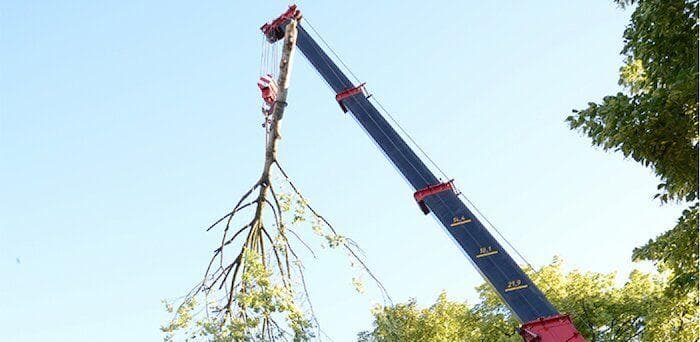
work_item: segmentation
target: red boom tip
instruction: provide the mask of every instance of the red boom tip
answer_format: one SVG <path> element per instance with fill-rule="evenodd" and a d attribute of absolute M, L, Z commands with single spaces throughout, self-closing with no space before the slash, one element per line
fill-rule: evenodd
<path fill-rule="evenodd" d="M 275 19 L 270 22 L 266 23 L 260 28 L 261 30 L 267 38 L 268 41 L 272 43 L 280 39 L 284 36 L 284 31 L 281 27 L 286 24 L 293 19 L 300 20 L 302 16 L 300 11 L 296 5 L 290 5 L 286 12 L 285 12 Z"/>

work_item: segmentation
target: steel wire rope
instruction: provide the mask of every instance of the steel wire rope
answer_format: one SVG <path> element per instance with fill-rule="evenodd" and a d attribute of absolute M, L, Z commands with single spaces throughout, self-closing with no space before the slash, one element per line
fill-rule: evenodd
<path fill-rule="evenodd" d="M 442 175 L 446 180 L 450 178 L 408 132 L 391 114 L 375 96 L 371 96 L 380 108 L 409 140 L 421 153 Z M 455 187 L 458 195 L 463 197 L 469 204 L 499 236 L 533 272 L 537 272 L 532 265 L 524 256 L 504 235 L 478 208 L 465 194 Z M 361 84 L 360 80 L 338 54 L 314 27 L 308 18 L 304 18 L 307 24 L 340 63 L 357 82 Z M 376 122 L 370 115 L 367 116 L 374 122 L 377 127 L 387 138 L 406 161 L 420 176 L 427 184 L 427 181 L 416 168 L 401 151 L 395 143 Z M 438 197 L 444 206 L 454 215 L 455 211 L 442 199 Z M 495 261 L 493 263 L 503 276 L 507 279 L 509 279 Z M 535 311 L 531 303 L 521 295 L 521 298 Z M 333 73 L 336 78 L 340 79 L 333 69 L 329 68 Z M 359 101 L 355 100 L 362 108 L 366 111 L 364 107 Z M 472 235 L 468 234 L 475 243 L 476 241 Z M 328 65 L 328 63 L 324 58 L 324 62 Z"/>
<path fill-rule="evenodd" d="M 403 127 L 390 113 L 374 95 L 372 98 L 379 107 L 411 142 L 445 178 L 447 180 L 451 179 L 428 154 Z M 493 229 L 499 236 L 522 260 L 529 268 L 535 271 L 534 267 L 530 263 L 521 253 L 502 233 L 479 209 L 459 188 L 455 187 L 456 192 L 465 199 L 478 215 L 482 217 Z"/>
<path fill-rule="evenodd" d="M 315 28 L 307 18 L 302 19 L 307 23 L 308 23 L 309 27 L 315 32 L 318 37 L 322 42 L 331 52 L 338 60 L 347 70 L 357 82 L 357 83 L 361 83 L 360 80 L 351 70 L 344 62 L 340 57 L 325 40 L 322 36 Z"/>
<path fill-rule="evenodd" d="M 373 95 L 372 98 L 382 110 L 409 140 L 428 160 L 443 176 L 447 180 L 450 178 L 447 175 L 433 160 L 414 139 L 392 115 L 387 111 L 379 100 Z M 305 17 L 305 20 L 316 34 L 322 42 L 336 58 L 340 63 L 357 82 L 357 83 L 361 83 L 360 80 L 330 45 L 307 19 Z"/>
<path fill-rule="evenodd" d="M 405 160 L 407 164 L 411 166 L 425 183 L 427 186 L 432 185 L 428 181 L 418 170 L 404 154 L 399 148 L 396 144 L 374 119 L 369 115 L 366 116 L 371 119 L 374 124 L 377 128 L 387 139 L 393 146 L 401 157 Z M 323 61 L 329 68 L 337 80 L 342 84 L 342 78 L 336 73 L 334 69 L 329 62 L 329 59 L 321 58 Z M 314 47 L 314 49 L 320 54 L 318 55 L 323 55 L 323 51 L 318 48 Z M 358 106 L 359 104 L 366 112 L 366 110 L 362 104 L 358 102 Z M 350 97 L 348 98 L 357 101 L 357 100 Z"/>
<path fill-rule="evenodd" d="M 451 179 L 418 143 L 412 136 L 394 117 L 383 105 L 379 99 L 375 96 L 373 94 L 371 98 L 408 139 L 426 158 L 440 173 L 447 180 Z M 531 264 L 508 240 L 502 233 L 478 208 L 466 195 L 457 188 L 456 189 L 458 194 L 462 196 L 474 209 L 497 233 L 506 243 L 525 263 L 529 267 L 534 271 L 535 269 Z M 353 76 L 358 83 L 360 83 L 360 79 L 355 74 L 330 45 L 315 28 L 310 21 L 306 18 L 304 20 L 308 23 L 310 28 L 311 28 L 321 41 L 338 60 L 343 67 Z"/>
<path fill-rule="evenodd" d="M 394 141 L 381 127 L 371 115 L 366 116 L 371 119 L 377 128 L 387 139 L 393 145 L 396 150 L 415 171 L 426 184 L 430 185 L 427 180 L 416 168 L 413 164 L 398 147 Z M 499 264 L 493 260 L 489 259 L 496 270 L 497 269 L 504 279 L 509 279 L 509 278 Z M 329 68 L 337 80 L 342 82 L 342 78 L 338 76 L 333 67 L 329 63 L 329 59 L 321 58 L 323 61 Z M 454 216 L 455 212 L 443 199 L 438 196 L 437 198 L 450 213 Z M 533 312 L 537 312 L 537 310 L 527 299 L 523 294 L 517 295 L 528 305 Z M 338 58 L 341 63 L 348 71 L 359 82 L 357 78 L 336 53 L 332 53 Z M 311 28 L 327 46 L 333 52 L 332 48 L 328 44 L 312 26 Z M 349 98 L 353 100 L 366 112 L 369 112 L 367 110 L 360 101 L 352 97 Z M 474 243 L 478 245 L 478 241 L 471 234 L 467 234 Z M 325 55 L 318 48 L 313 47 L 320 56 Z M 417 147 L 425 154 L 425 153 L 418 145 Z M 524 259 L 520 253 L 518 252 L 519 256 Z M 443 173 L 447 179 L 448 177 L 443 172 Z M 308 22 L 308 18 L 304 20 Z M 498 234 L 503 238 L 502 234 Z M 429 156 L 425 155 L 430 160 Z M 508 244 L 513 248 L 509 242 Z M 388 113 L 384 108 L 384 111 Z M 488 221 L 489 224 L 492 224 Z"/>
<path fill-rule="evenodd" d="M 383 133 L 399 152 L 414 169 L 427 184 L 427 180 L 420 173 L 410 161 L 405 156 L 398 148 L 394 142 L 384 131 L 376 122 L 370 115 L 367 115 L 375 124 L 379 130 Z M 506 280 L 510 279 L 499 263 L 492 259 L 488 258 L 492 265 L 501 275 Z M 452 216 L 456 216 L 457 212 L 450 206 L 439 196 L 435 196 L 435 197 Z M 519 298 L 526 303 L 533 312 L 538 312 L 537 308 L 522 294 L 518 294 Z M 466 230 L 467 234 L 466 235 L 471 239 L 474 244 L 479 245 L 479 243 L 475 237 Z M 368 111 L 361 102 L 353 97 L 349 97 L 356 102 L 364 111 Z"/>
<path fill-rule="evenodd" d="M 261 77 L 264 73 L 264 69 L 263 65 L 264 61 L 265 40 L 264 34 L 261 38 L 261 47 L 260 66 L 260 75 Z"/>
<path fill-rule="evenodd" d="M 479 216 L 483 218 L 487 223 L 498 235 L 518 256 L 529 268 L 535 271 L 534 267 L 531 264 L 521 253 L 503 234 L 488 218 L 485 214 L 483 214 L 475 204 L 457 187 L 455 187 L 455 191 L 457 192 L 458 196 L 462 196 L 469 204 Z M 447 180 L 451 179 L 428 154 L 390 113 L 376 97 L 372 95 L 372 98 L 379 107 L 411 142 L 428 160 L 440 173 Z"/>

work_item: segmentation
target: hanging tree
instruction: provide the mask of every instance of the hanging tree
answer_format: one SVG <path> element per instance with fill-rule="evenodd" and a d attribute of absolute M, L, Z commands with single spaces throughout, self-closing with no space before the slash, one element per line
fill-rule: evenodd
<path fill-rule="evenodd" d="M 221 239 L 208 264 L 202 280 L 175 307 L 166 301 L 166 309 L 175 315 L 162 329 L 166 340 L 171 340 L 180 334 L 189 339 L 202 339 L 219 341 L 238 340 L 306 340 L 321 332 L 310 301 L 304 276 L 304 266 L 294 247 L 303 248 L 315 257 L 313 249 L 296 230 L 304 226 L 309 227 L 323 239 L 325 246 L 344 250 L 350 259 L 351 265 L 356 266 L 376 283 L 382 294 L 388 298 L 382 285 L 366 266 L 360 249 L 354 241 L 339 234 L 327 220 L 311 207 L 279 163 L 277 149 L 280 138 L 280 124 L 284 113 L 297 34 L 297 21 L 292 19 L 286 27 L 279 69 L 277 97 L 269 110 L 264 110 L 266 132 L 265 155 L 262 173 L 257 182 L 237 201 L 232 210 L 214 222 L 206 231 L 222 228 Z M 357 290 L 362 292 L 363 287 L 359 277 L 351 279 Z M 239 220 L 243 225 L 236 225 Z"/>

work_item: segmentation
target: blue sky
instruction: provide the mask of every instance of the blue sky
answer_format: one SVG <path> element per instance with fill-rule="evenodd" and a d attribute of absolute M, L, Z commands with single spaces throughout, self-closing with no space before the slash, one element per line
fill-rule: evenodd
<path fill-rule="evenodd" d="M 151 341 L 160 339 L 159 326 L 167 319 L 159 300 L 182 295 L 199 279 L 218 235 L 204 232 L 203 227 L 226 210 L 257 178 L 261 169 L 263 136 L 256 83 L 260 67 L 260 25 L 285 10 L 287 3 L 277 1 L 237 4 L 233 1 L 189 2 L 170 1 L 56 2 L 1 2 L 0 7 L 0 274 L 0 321 L 4 341 Z M 442 167 L 532 263 L 539 267 L 560 254 L 572 269 L 626 273 L 634 267 L 630 260 L 631 250 L 671 226 L 680 212 L 676 206 L 661 207 L 651 199 L 658 184 L 651 171 L 614 153 L 603 153 L 563 123 L 570 111 L 618 90 L 616 73 L 621 63 L 622 32 L 630 14 L 605 1 L 483 2 L 301 2 L 302 11 L 358 75 Z M 283 164 L 315 206 L 365 249 L 369 263 L 397 302 L 414 297 L 427 305 L 444 289 L 452 299 L 473 301 L 480 276 L 434 220 L 419 213 L 409 187 L 351 118 L 340 111 L 327 87 L 300 54 L 295 62 L 280 154 Z M 366 297 L 355 293 L 349 281 L 352 275 L 342 254 L 323 250 L 319 261 L 308 261 L 310 290 L 324 330 L 336 341 L 353 340 L 357 332 L 371 327 L 370 305 L 379 299 L 372 290 Z"/>

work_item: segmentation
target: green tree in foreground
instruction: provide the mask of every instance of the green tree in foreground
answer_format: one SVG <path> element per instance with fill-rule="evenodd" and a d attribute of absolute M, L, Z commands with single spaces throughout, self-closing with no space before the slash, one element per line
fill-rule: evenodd
<path fill-rule="evenodd" d="M 604 97 L 601 103 L 589 103 L 587 109 L 577 110 L 567 120 L 572 128 L 587 134 L 595 145 L 607 150 L 621 151 L 623 155 L 652 168 L 661 180 L 657 197 L 664 203 L 671 201 L 687 202 L 689 206 L 672 229 L 633 251 L 634 260 L 652 260 L 662 269 L 672 273 L 668 294 L 680 296 L 688 294 L 697 297 L 698 279 L 698 39 L 698 0 L 617 0 L 621 6 L 636 6 L 624 35 L 624 46 L 622 53 L 627 59 L 620 71 L 619 82 L 627 91 Z"/>
<path fill-rule="evenodd" d="M 571 314 L 575 324 L 588 341 L 695 341 L 699 338 L 698 329 L 696 298 L 670 298 L 664 294 L 667 279 L 659 274 L 647 274 L 637 271 L 632 272 L 623 286 L 615 286 L 615 275 L 589 272 L 583 273 L 577 271 L 563 273 L 561 260 L 556 258 L 552 263 L 531 276 L 558 309 Z M 487 283 L 477 287 L 481 302 L 473 306 L 463 302 L 450 302 L 443 292 L 431 307 L 420 309 L 414 301 L 389 307 L 376 307 L 373 312 L 375 319 L 374 330 L 358 334 L 361 341 L 523 341 L 515 330 L 520 326 Z"/>

